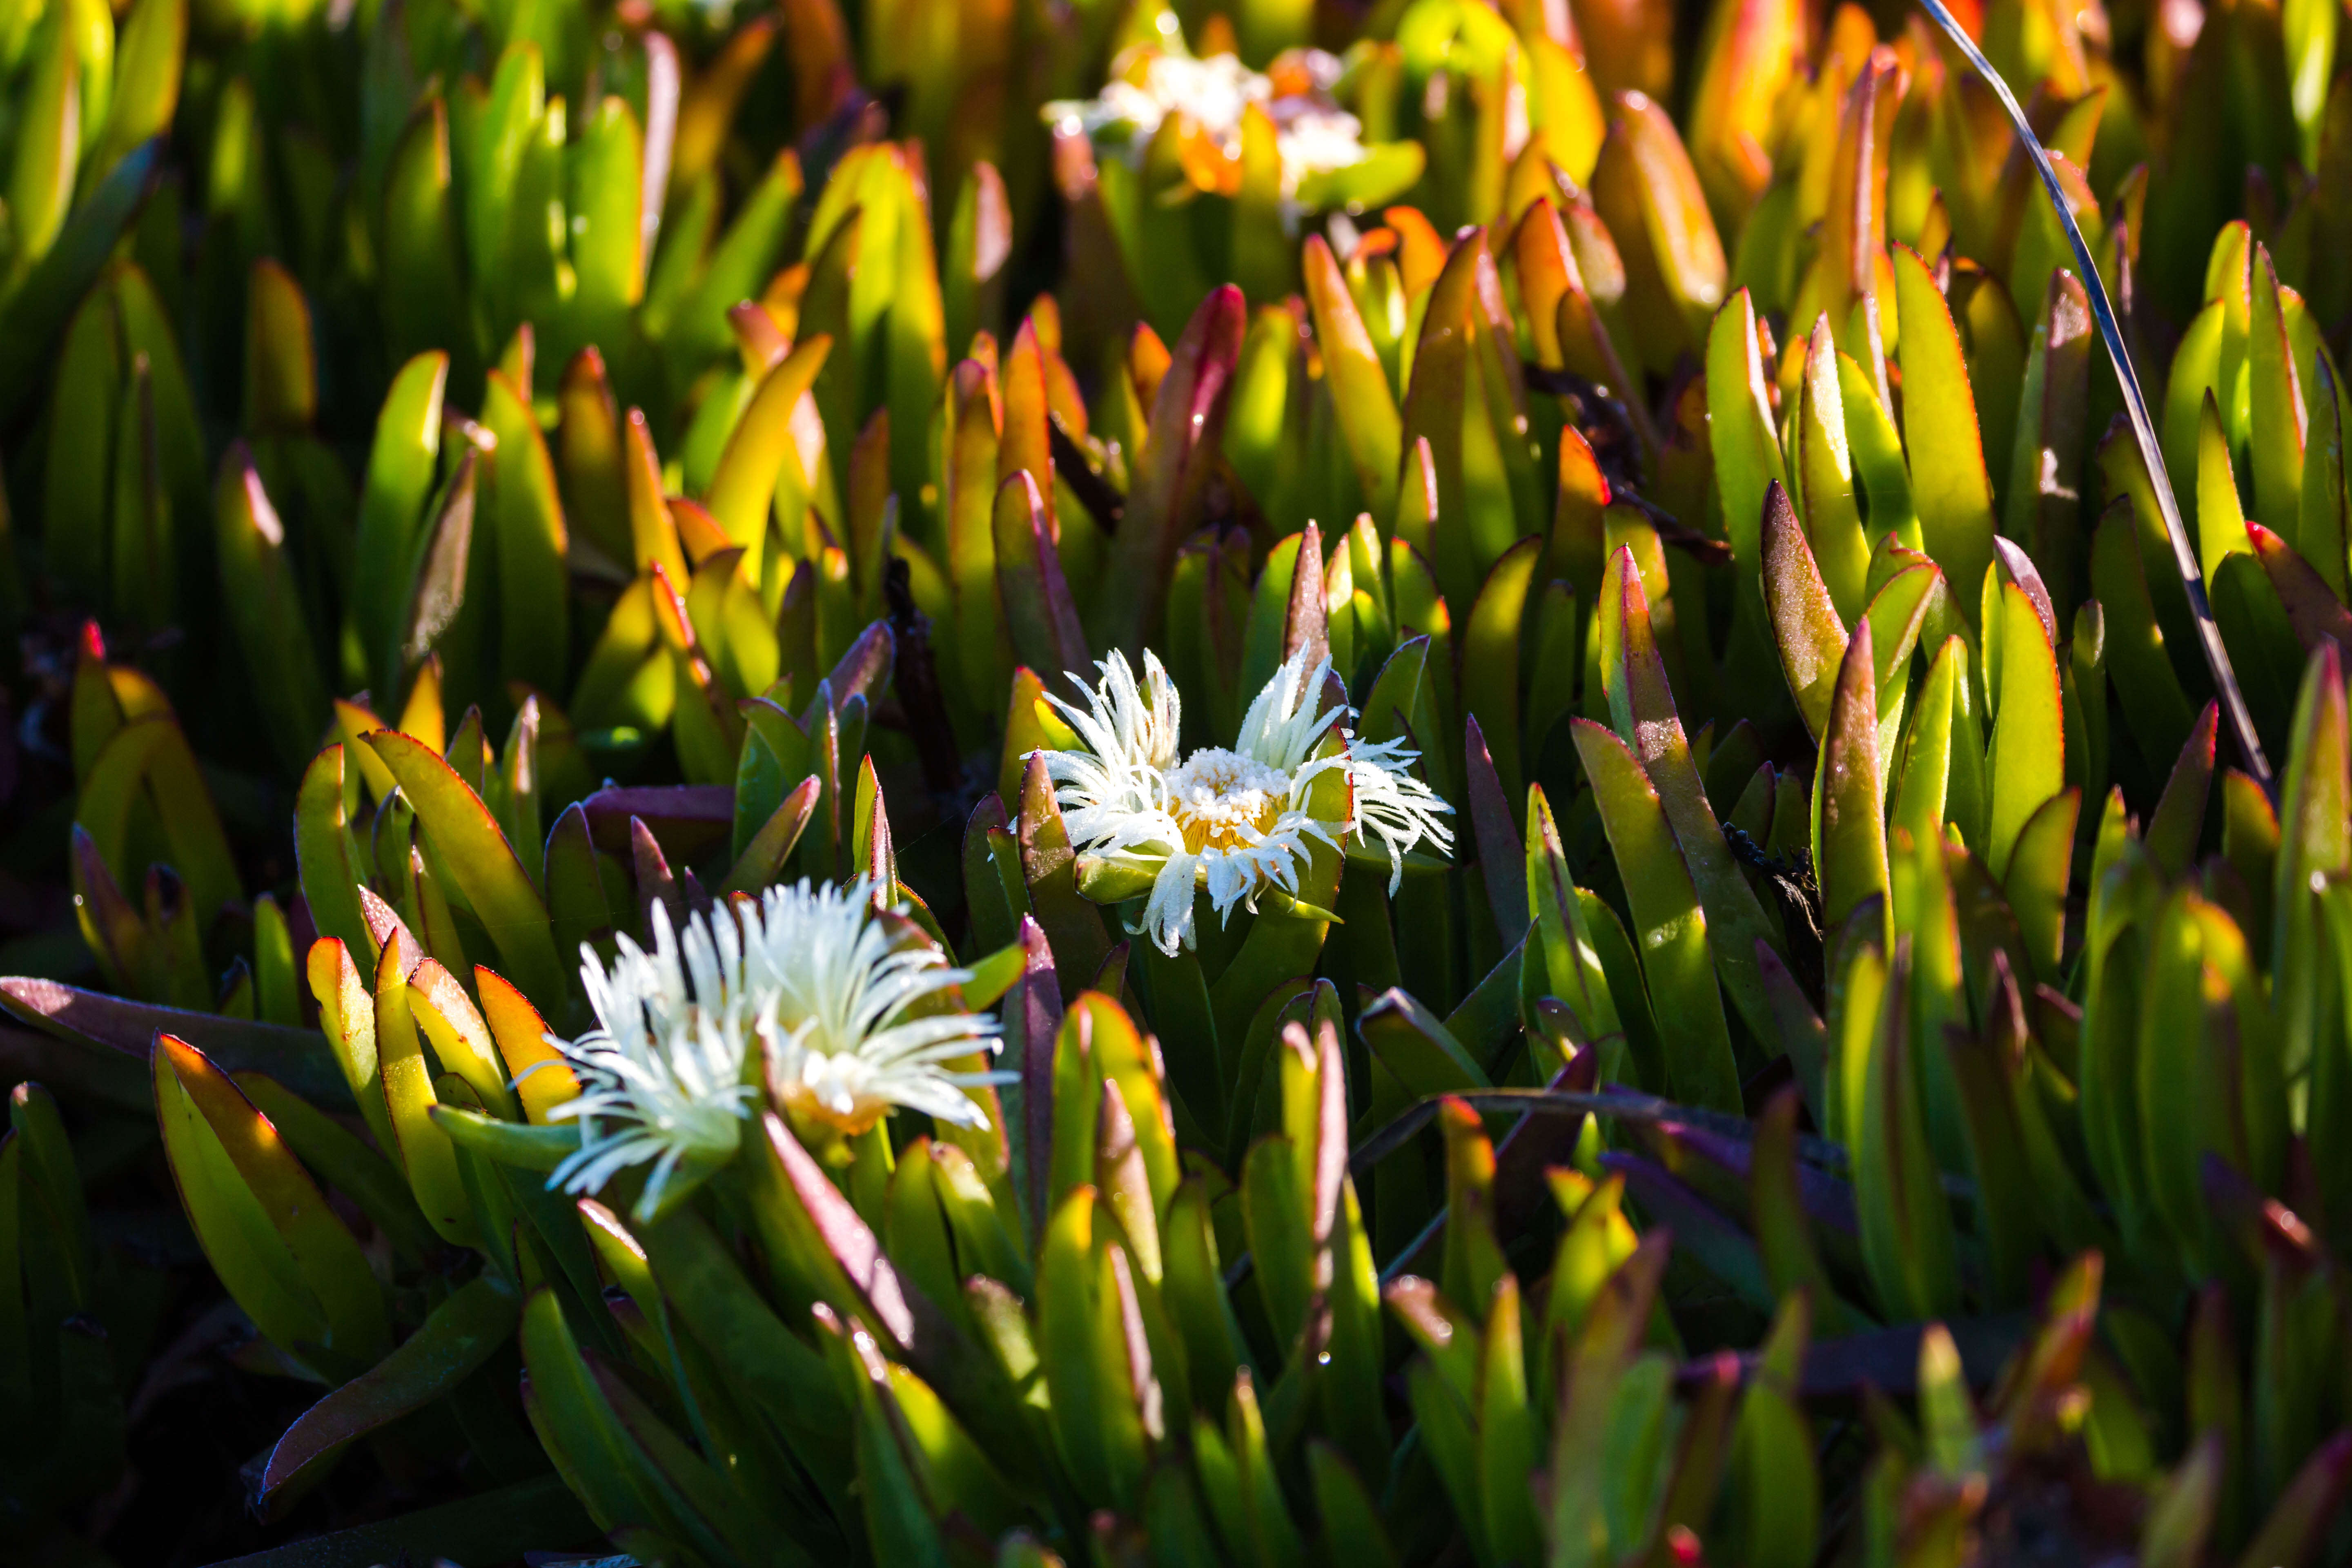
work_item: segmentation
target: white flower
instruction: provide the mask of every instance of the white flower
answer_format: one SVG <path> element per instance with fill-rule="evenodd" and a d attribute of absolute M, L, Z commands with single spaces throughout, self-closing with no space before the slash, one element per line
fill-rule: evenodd
<path fill-rule="evenodd" d="M 920 1110 L 943 1122 L 985 1128 L 987 1116 L 962 1089 L 1011 1080 L 1013 1073 L 954 1071 L 948 1063 L 1002 1047 L 993 1016 L 948 1009 L 946 994 L 971 978 L 969 971 L 949 967 L 932 944 L 905 942 L 874 914 L 874 884 L 863 878 L 843 888 L 771 889 L 763 900 L 764 927 L 748 921 L 746 974 L 761 999 L 760 1027 L 770 1055 L 770 1085 L 793 1113 L 829 1121 L 845 1133 L 864 1132 L 896 1105 Z"/>
<path fill-rule="evenodd" d="M 1146 651 L 1142 689 L 1121 653 L 1098 665 L 1102 682 L 1087 691 L 1086 709 L 1052 698 L 1087 748 L 1045 753 L 1073 847 L 1153 878 L 1141 923 L 1132 929 L 1171 955 L 1195 940 L 1193 889 L 1203 886 L 1222 920 L 1239 903 L 1252 909 L 1268 884 L 1296 898 L 1313 839 L 1339 849 L 1348 838 L 1375 838 L 1390 852 L 1392 892 L 1402 879 L 1403 855 L 1425 838 L 1444 850 L 1453 836 L 1438 815 L 1452 809 L 1404 769 L 1418 754 L 1398 740 L 1368 743 L 1344 726 L 1353 710 L 1315 710 L 1330 662 L 1308 668 L 1303 653 L 1292 657 L 1250 704 L 1234 748 L 1204 747 L 1178 762 L 1181 699 L 1155 655 Z M 1312 807 L 1315 782 L 1335 770 L 1347 775 L 1348 805 L 1342 817 L 1318 817 Z M 1314 753 L 1336 724 L 1343 745 L 1327 756 Z"/>
<path fill-rule="evenodd" d="M 986 1125 L 984 1113 L 961 1089 L 1005 1075 L 950 1070 L 947 1062 L 999 1048 L 993 1017 L 946 1007 L 943 994 L 970 977 L 928 943 L 906 942 L 876 915 L 872 884 L 863 879 L 846 888 L 772 887 L 757 905 L 744 900 L 692 918 L 678 939 L 665 907 L 656 904 L 651 954 L 624 934 L 609 970 L 583 945 L 582 975 L 600 1027 L 559 1047 L 582 1079 L 584 1093 L 551 1114 L 581 1121 L 583 1146 L 554 1171 L 549 1183 L 572 1192 L 597 1192 L 622 1168 L 654 1162 L 642 1205 L 651 1211 L 676 1175 L 696 1181 L 731 1160 L 757 1098 L 760 1062 L 789 1111 L 860 1133 L 899 1104 L 961 1125 Z"/>
<path fill-rule="evenodd" d="M 1230 52 L 1199 59 L 1177 50 L 1145 45 L 1129 56 L 1096 100 L 1049 102 L 1043 112 L 1049 124 L 1087 136 L 1099 147 L 1123 142 L 1130 160 L 1139 161 L 1166 116 L 1178 112 L 1192 120 L 1230 161 L 1240 156 L 1244 111 L 1254 103 L 1273 121 L 1281 162 L 1281 194 L 1288 209 L 1304 177 L 1359 164 L 1368 156 L 1360 121 L 1330 101 L 1329 89 L 1340 74 L 1340 62 L 1322 50 L 1305 50 L 1286 58 L 1293 62 L 1278 89 L 1276 79 L 1250 69 Z"/>

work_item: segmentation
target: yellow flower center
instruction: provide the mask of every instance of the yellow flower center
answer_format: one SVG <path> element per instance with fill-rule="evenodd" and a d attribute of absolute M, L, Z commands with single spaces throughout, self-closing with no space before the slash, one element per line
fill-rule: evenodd
<path fill-rule="evenodd" d="M 798 1079 L 772 1084 L 772 1092 L 798 1129 L 807 1131 L 826 1128 L 845 1138 L 859 1137 L 877 1124 L 891 1110 L 891 1102 L 878 1096 L 853 1091 L 846 1099 Z"/>
<path fill-rule="evenodd" d="M 1253 842 L 1273 826 L 1288 802 L 1291 781 L 1286 773 L 1226 748 L 1207 748 L 1198 751 L 1166 775 L 1171 811 L 1182 830 L 1187 849 L 1196 854 L 1209 848 L 1230 850 Z"/>

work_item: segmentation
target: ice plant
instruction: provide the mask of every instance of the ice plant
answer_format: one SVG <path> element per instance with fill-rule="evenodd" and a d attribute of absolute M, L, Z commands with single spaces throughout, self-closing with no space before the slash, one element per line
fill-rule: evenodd
<path fill-rule="evenodd" d="M 756 1026 L 767 1048 L 770 1091 L 798 1123 L 821 1122 L 847 1136 L 867 1131 L 895 1107 L 904 1106 L 956 1126 L 986 1127 L 989 1121 L 979 1104 L 962 1091 L 1010 1075 L 955 1069 L 950 1063 L 1000 1049 L 994 1017 L 955 1006 L 955 991 L 971 975 L 951 966 L 929 942 L 894 931 L 878 915 L 874 883 L 862 878 L 845 887 L 770 889 L 759 920 L 746 915 L 744 975 L 757 995 Z"/>
<path fill-rule="evenodd" d="M 117 1532 L 124 1447 L 170 1448 L 133 1394 L 160 1280 L 127 1251 L 145 1145 L 257 1344 L 205 1375 L 293 1371 L 322 1387 L 256 1469 L 255 1501 L 278 1520 L 337 1463 L 376 1464 L 432 1507 L 392 1533 L 456 1562 L 596 1548 L 647 1563 L 1693 1562 L 1958 1567 L 2016 1553 L 2157 1565 L 2344 1562 L 2352 1447 L 2340 1363 L 2352 1307 L 2352 500 L 2345 453 L 2352 70 L 2329 0 L 2214 7 L 2198 37 L 1987 0 L 1947 48 L 1872 7 L 1484 5 L 971 7 L 951 0 L 773 7 L 372 8 L 131 0 L 0 23 L 0 461 L 16 521 L 0 531 L 5 875 L 49 898 L 0 898 L 11 952 L 68 962 L 76 925 L 107 991 L 0 979 L 0 1071 L 53 1070 L 72 1105 L 18 1089 L 0 1145 L 0 1532 L 39 1559 L 158 1555 Z M 1980 96 L 1998 65 L 2045 129 L 2044 160 Z M 986 1011 L 1001 1016 L 1021 1086 L 992 1094 Z"/>
<path fill-rule="evenodd" d="M 1044 115 L 1059 131 L 1082 132 L 1097 145 L 1140 162 L 1168 117 L 1180 116 L 1180 130 L 1205 142 L 1202 156 L 1188 156 L 1184 166 L 1201 187 L 1231 195 L 1240 187 L 1246 111 L 1255 106 L 1272 125 L 1280 162 L 1280 186 L 1286 226 L 1295 230 L 1303 205 L 1298 195 L 1302 181 L 1361 163 L 1370 156 L 1358 118 L 1339 107 L 1329 95 L 1342 70 L 1339 59 L 1319 49 L 1297 50 L 1277 60 L 1271 74 L 1254 71 L 1230 52 L 1195 58 L 1182 49 L 1138 46 L 1095 100 L 1049 102 Z"/>
<path fill-rule="evenodd" d="M 994 1075 L 950 1070 L 948 1062 L 997 1048 L 992 1018 L 939 1005 L 967 977 L 927 943 L 903 942 L 877 915 L 873 884 L 863 879 L 844 888 L 816 887 L 804 880 L 689 920 L 679 937 L 664 905 L 655 905 L 651 953 L 624 934 L 609 966 L 583 947 L 583 979 L 599 1026 L 562 1047 L 585 1089 L 555 1114 L 580 1121 L 583 1144 L 549 1178 L 568 1192 L 595 1194 L 624 1168 L 653 1162 L 641 1208 L 658 1211 L 673 1182 L 692 1183 L 732 1159 L 758 1094 L 756 1078 L 763 1062 L 776 1097 L 795 1121 L 853 1135 L 868 1130 L 898 1105 L 961 1126 L 985 1125 L 985 1114 L 961 1089 Z"/>
<path fill-rule="evenodd" d="M 1156 656 L 1146 651 L 1140 688 L 1122 653 L 1098 664 L 1101 682 L 1086 691 L 1086 708 L 1049 697 L 1086 744 L 1083 751 L 1050 751 L 1045 761 L 1075 848 L 1152 879 L 1141 921 L 1131 929 L 1171 954 L 1195 942 L 1193 889 L 1203 887 L 1222 920 L 1239 903 L 1253 910 L 1269 887 L 1294 897 L 1313 840 L 1338 849 L 1375 837 L 1390 855 L 1391 892 L 1402 879 L 1404 855 L 1425 839 L 1444 848 L 1453 836 L 1439 816 L 1452 809 L 1406 769 L 1418 754 L 1400 741 L 1365 742 L 1345 722 L 1354 710 L 1316 702 L 1331 666 L 1327 657 L 1309 669 L 1304 651 L 1292 656 L 1251 702 L 1233 747 L 1201 747 L 1179 760 L 1181 697 Z M 1344 773 L 1349 787 L 1344 817 L 1318 815 L 1312 784 L 1332 772 Z"/>
<path fill-rule="evenodd" d="M 583 1083 L 583 1094 L 558 1108 L 554 1117 L 578 1121 L 583 1144 L 552 1173 L 550 1183 L 570 1192 L 594 1194 L 624 1168 L 653 1161 L 644 1201 L 654 1207 L 680 1167 L 704 1174 L 732 1158 L 757 1089 L 745 1077 L 751 1036 L 741 936 L 733 921 L 693 916 L 681 942 L 665 905 L 653 910 L 654 951 L 649 953 L 625 933 L 616 939 L 618 952 L 608 966 L 583 947 L 582 976 L 599 1026 L 561 1048 Z"/>

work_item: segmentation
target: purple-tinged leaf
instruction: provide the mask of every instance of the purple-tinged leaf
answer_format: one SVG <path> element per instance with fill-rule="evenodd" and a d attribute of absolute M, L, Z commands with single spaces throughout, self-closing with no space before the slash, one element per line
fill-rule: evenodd
<path fill-rule="evenodd" d="M 580 803 L 597 848 L 625 857 L 633 851 L 632 822 L 642 821 L 668 855 L 688 860 L 725 839 L 732 826 L 734 790 L 730 784 L 610 787 L 599 790 Z"/>
<path fill-rule="evenodd" d="M 1306 668 L 1310 673 L 1331 656 L 1322 534 L 1316 523 L 1309 519 L 1300 535 L 1284 622 L 1282 658 L 1284 663 L 1304 653 Z"/>
<path fill-rule="evenodd" d="M 1482 730 L 1475 714 L 1465 718 L 1465 753 L 1470 815 L 1483 886 L 1502 941 L 1507 946 L 1516 943 L 1526 934 L 1530 920 L 1527 890 L 1525 856 L 1507 796 L 1496 775 Z M 1562 976 L 1563 986 L 1575 977 Z"/>
<path fill-rule="evenodd" d="M 1920 1342 L 1931 1325 L 1922 1323 L 1879 1330 L 1812 1344 L 1807 1350 L 1798 1391 L 1807 1401 L 1855 1396 L 1867 1388 L 1899 1398 L 1916 1392 Z M 1947 1326 L 1957 1347 L 1965 1379 L 1972 1387 L 1989 1388 L 2025 1339 L 2027 1324 L 2020 1314 L 2009 1313 L 1992 1317 L 1950 1321 Z M 1714 1374 L 1711 1357 L 1685 1364 L 1677 1383 L 1694 1386 Z M 1741 1354 L 1742 1374 L 1752 1376 L 1757 1359 L 1751 1352 Z"/>
<path fill-rule="evenodd" d="M 1814 851 L 1823 901 L 1822 919 L 1825 931 L 1836 931 L 1857 909 L 1874 897 L 1885 897 L 1890 887 L 1881 769 L 1878 758 L 1878 715 L 1872 628 L 1866 619 L 1858 624 L 1844 654 L 1827 719 L 1817 791 L 1818 816 Z"/>
<path fill-rule="evenodd" d="M 2146 830 L 2142 842 L 2150 858 L 2169 881 L 2185 876 L 2196 858 L 2196 851 L 2202 838 L 2214 771 L 2219 712 L 2218 702 L 2208 702 L 2181 752 Z"/>
<path fill-rule="evenodd" d="M 1087 673 L 1093 662 L 1062 568 L 1044 497 L 1034 478 L 1024 469 L 1015 471 L 998 490 L 992 523 L 998 593 L 1007 637 L 1015 659 L 1037 670 Z"/>
<path fill-rule="evenodd" d="M 258 1500 L 265 1505 L 316 1466 L 328 1461 L 351 1443 L 452 1393 L 512 1336 L 520 1318 L 520 1304 L 502 1283 L 485 1274 L 460 1287 L 436 1309 L 415 1331 L 374 1366 L 320 1399 L 291 1425 L 271 1448 L 258 1484 Z"/>
<path fill-rule="evenodd" d="M 1055 1042 L 1062 1026 L 1064 1008 L 1052 951 L 1042 929 L 1033 918 L 1021 917 L 1017 939 L 1024 954 L 1024 970 L 999 1006 L 1009 1067 L 1021 1077 L 1004 1089 L 1007 1133 L 1013 1145 L 1013 1169 L 1029 1221 L 1033 1244 L 1043 1230 L 1045 1198 L 1049 1190 L 1054 1106 L 1053 1080 Z"/>
<path fill-rule="evenodd" d="M 636 919 L 638 941 L 649 945 L 654 942 L 653 909 L 656 904 L 666 907 L 673 931 L 683 931 L 688 914 L 686 900 L 677 879 L 653 835 L 641 820 L 632 819 L 629 825 L 631 866 L 636 895 Z"/>
<path fill-rule="evenodd" d="M 2329 1534 L 2329 1529 L 2352 1481 L 2352 1430 L 2338 1433 L 2314 1451 L 2284 1489 L 2268 1519 L 2238 1560 L 2248 1568 L 2294 1568 L 2307 1562 Z"/>
<path fill-rule="evenodd" d="M 2045 636 L 2053 647 L 2060 641 L 2056 615 L 2051 595 L 2032 557 L 2019 545 L 2005 537 L 1995 535 L 1992 545 L 2002 579 L 2015 584 L 2024 592 L 2042 625 Z"/>
<path fill-rule="evenodd" d="M 1725 1216 L 1664 1168 L 1641 1155 L 1612 1151 L 1601 1155 L 1603 1169 L 1625 1177 L 1628 1194 L 1656 1226 L 1671 1232 L 1675 1248 L 1691 1258 L 1751 1304 L 1767 1310 L 1776 1300 L 1756 1246 L 1743 1227 Z"/>
<path fill-rule="evenodd" d="M 352 1103 L 350 1091 L 312 1031 L 139 1003 L 35 977 L 0 978 L 0 1008 L 49 1037 L 79 1046 L 116 1052 L 143 1064 L 158 1032 L 168 1033 L 195 1047 L 225 1072 L 260 1071 L 314 1102 L 343 1109 Z"/>
<path fill-rule="evenodd" d="M 1137 656 L 1147 643 L 1158 642 L 1165 593 L 1180 545 L 1197 521 L 1200 501 L 1214 466 L 1248 317 L 1242 290 L 1229 284 L 1213 290 L 1198 308 L 1171 351 L 1169 368 L 1159 383 L 1123 517 L 1098 586 L 1093 630 L 1101 646 Z"/>
<path fill-rule="evenodd" d="M 1766 488 L 1760 527 L 1763 593 L 1786 680 L 1810 731 L 1818 739 L 1825 730 L 1846 635 L 1787 494 L 1776 479 Z"/>
<path fill-rule="evenodd" d="M 2306 653 L 2315 651 L 2322 640 L 2332 640 L 2341 647 L 2352 649 L 2352 610 L 2348 610 L 2311 563 L 2272 530 L 2252 521 L 2245 524 L 2253 552 L 2278 596 L 2295 636 Z"/>
<path fill-rule="evenodd" d="M 1081 896 L 1076 885 L 1076 863 L 1041 752 L 1030 755 L 1023 781 L 1017 830 L 1023 872 L 1036 918 L 1052 944 L 1066 1002 L 1101 968 L 1111 944 L 1099 910 Z"/>

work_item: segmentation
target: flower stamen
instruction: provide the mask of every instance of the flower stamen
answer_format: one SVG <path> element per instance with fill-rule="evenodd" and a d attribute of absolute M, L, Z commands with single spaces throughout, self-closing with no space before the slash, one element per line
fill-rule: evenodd
<path fill-rule="evenodd" d="M 1049 697 L 1078 737 L 1078 747 L 1044 753 L 1071 843 L 1081 851 L 1151 879 L 1140 921 L 1129 927 L 1171 955 L 1195 942 L 1195 892 L 1202 889 L 1222 920 L 1273 889 L 1297 900 L 1317 843 L 1339 850 L 1348 842 L 1376 842 L 1389 852 L 1393 892 L 1408 852 L 1425 842 L 1444 851 L 1453 837 L 1441 817 L 1452 808 L 1406 770 L 1416 754 L 1400 741 L 1365 742 L 1348 726 L 1353 711 L 1321 700 L 1330 673 L 1328 660 L 1310 668 L 1303 651 L 1286 661 L 1250 704 L 1233 747 L 1207 747 L 1178 759 L 1181 700 L 1158 658 L 1147 651 L 1140 684 L 1121 653 L 1100 664 L 1101 682 L 1084 690 L 1084 706 Z"/>
<path fill-rule="evenodd" d="M 1290 796 L 1292 781 L 1286 772 L 1225 748 L 1202 748 L 1165 775 L 1171 811 L 1181 830 L 1186 848 L 1196 854 L 1211 848 L 1228 850 L 1260 842 L 1274 826 Z"/>
<path fill-rule="evenodd" d="M 852 1136 L 867 1131 L 898 1106 L 921 1110 L 941 1122 L 985 1127 L 988 1117 L 968 1090 L 1005 1078 L 982 1065 L 1000 1047 L 994 1019 L 954 1005 L 954 990 L 969 978 L 903 920 L 875 909 L 873 884 L 863 879 L 843 888 L 780 887 L 692 918 L 680 937 L 663 905 L 655 905 L 653 953 L 623 936 L 609 968 L 583 947 L 583 978 L 600 1026 L 574 1042 L 555 1042 L 581 1077 L 584 1092 L 555 1113 L 580 1122 L 583 1146 L 553 1172 L 550 1184 L 593 1194 L 625 1167 L 653 1163 L 641 1208 L 657 1210 L 676 1178 L 690 1186 L 733 1158 L 758 1097 L 761 1066 L 772 1098 L 798 1122 Z"/>

